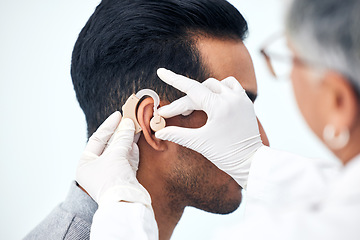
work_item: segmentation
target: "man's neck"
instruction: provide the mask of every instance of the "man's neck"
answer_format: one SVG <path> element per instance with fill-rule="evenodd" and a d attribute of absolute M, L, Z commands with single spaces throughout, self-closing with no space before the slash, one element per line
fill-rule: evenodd
<path fill-rule="evenodd" d="M 184 206 L 180 206 L 179 205 L 178 202 L 174 202 L 170 200 L 169 195 L 164 194 L 164 188 L 154 188 L 150 186 L 160 186 L 154 183 L 152 184 L 145 180 L 149 178 L 145 177 L 143 181 L 142 173 L 138 171 L 137 177 L 139 181 L 147 190 L 151 196 L 152 201 L 152 205 L 154 212 L 159 231 L 159 240 L 166 240 L 170 239 L 173 232 L 182 215 L 184 210 Z M 80 189 L 90 196 L 84 188 L 77 184 Z M 179 206 L 177 209 L 176 210 L 176 206 Z"/>
<path fill-rule="evenodd" d="M 143 166 L 139 167 L 137 174 L 137 178 L 140 183 L 146 188 L 150 195 L 152 200 L 152 205 L 157 223 L 159 231 L 159 240 L 169 240 L 173 232 L 183 213 L 185 206 L 181 206 L 178 202 L 174 202 L 172 196 L 171 197 L 164 183 L 158 173 L 149 171 L 150 169 Z"/>

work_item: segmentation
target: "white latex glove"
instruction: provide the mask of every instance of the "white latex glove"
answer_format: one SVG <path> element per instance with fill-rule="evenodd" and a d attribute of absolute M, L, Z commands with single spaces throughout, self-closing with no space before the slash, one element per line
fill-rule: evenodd
<path fill-rule="evenodd" d="M 107 118 L 94 134 L 90 138 L 88 143 L 79 162 L 76 175 L 76 180 L 99 205 L 117 201 L 136 202 L 141 203 L 151 208 L 151 200 L 150 196 L 144 187 L 136 180 L 136 172 L 139 160 L 139 151 L 137 146 L 134 142 L 134 124 L 131 119 L 124 118 L 121 122 L 121 114 L 117 111 Z M 112 140 L 107 146 L 109 140 L 114 133 Z"/>
<path fill-rule="evenodd" d="M 187 94 L 187 95 L 177 100 L 170 104 L 159 109 L 159 114 L 165 118 L 173 117 L 180 114 L 187 113 L 192 110 L 202 110 L 206 113 L 208 118 L 205 125 L 197 129 L 191 128 L 185 128 L 170 126 L 156 132 L 155 135 L 159 139 L 171 141 L 200 153 L 222 170 L 231 176 L 241 187 L 246 188 L 247 180 L 251 163 L 250 157 L 263 145 L 260 136 L 256 116 L 254 110 L 253 104 L 246 94 L 245 91 L 236 79 L 232 77 L 227 78 L 221 81 L 211 78 L 202 83 L 174 73 L 166 69 L 160 68 L 157 73 L 161 80 Z"/>

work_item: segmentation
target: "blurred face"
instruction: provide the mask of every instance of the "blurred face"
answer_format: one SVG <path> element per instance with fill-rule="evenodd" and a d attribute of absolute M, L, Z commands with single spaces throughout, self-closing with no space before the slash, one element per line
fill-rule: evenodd
<path fill-rule="evenodd" d="M 326 87 L 325 89 L 323 83 L 321 80 L 321 73 L 314 68 L 300 61 L 294 61 L 293 66 L 291 73 L 291 77 L 294 94 L 297 101 L 298 106 L 301 112 L 309 126 L 317 136 L 321 139 L 323 129 L 326 124 L 326 118 L 328 110 L 325 106 L 327 106 L 323 103 L 329 99 L 325 96 L 329 94 Z M 295 59 L 299 59 L 298 55 L 289 42 L 289 47 L 293 54 Z"/>
<path fill-rule="evenodd" d="M 307 123 L 312 130 L 337 157 L 345 164 L 359 153 L 358 143 L 360 134 L 359 113 L 359 101 L 357 92 L 347 78 L 342 74 L 335 70 L 318 67 L 314 64 L 307 64 L 299 58 L 296 50 L 292 47 L 290 41 L 289 46 L 294 55 L 294 61 L 291 76 L 294 93 L 297 101 L 298 106 Z M 334 129 L 334 136 L 332 137 L 327 135 L 326 126 L 328 126 Z"/>
<path fill-rule="evenodd" d="M 186 202 L 188 206 L 192 206 L 209 212 L 226 214 L 237 209 L 241 201 L 241 188 L 231 177 L 220 170 L 214 165 L 200 154 L 196 152 L 175 144 L 176 148 L 176 158 L 168 164 L 171 164 L 167 182 L 168 190 L 176 196 L 176 201 Z M 235 41 L 211 39 L 205 38 L 198 41 L 198 48 L 203 59 L 209 70 L 212 77 L 221 80 L 231 76 L 235 77 L 247 91 L 257 94 L 257 86 L 252 61 L 247 49 L 241 41 Z M 167 120 L 168 125 L 177 125 L 195 128 L 203 126 L 206 122 L 207 118 L 205 113 L 201 111 L 196 111 L 187 117 L 178 116 L 172 119 Z M 259 124 L 264 143 L 268 143 L 266 136 L 260 124 Z"/>

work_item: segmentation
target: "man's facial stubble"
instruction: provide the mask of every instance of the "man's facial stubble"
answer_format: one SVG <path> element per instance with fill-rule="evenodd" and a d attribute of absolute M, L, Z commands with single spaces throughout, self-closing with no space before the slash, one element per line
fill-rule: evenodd
<path fill-rule="evenodd" d="M 212 163 L 200 154 L 190 149 L 181 146 L 177 146 L 176 156 L 172 159 L 173 163 L 171 165 L 167 179 L 167 190 L 169 194 L 170 202 L 172 208 L 191 206 L 209 212 L 223 214 L 231 213 L 237 209 L 241 201 L 241 188 L 231 177 L 219 169 Z M 206 114 L 203 112 L 195 111 L 191 116 L 182 118 L 183 127 L 200 127 L 206 123 Z"/>

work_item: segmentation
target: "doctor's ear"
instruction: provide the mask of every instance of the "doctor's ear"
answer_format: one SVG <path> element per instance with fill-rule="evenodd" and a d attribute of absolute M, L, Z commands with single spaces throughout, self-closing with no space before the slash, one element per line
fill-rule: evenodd
<path fill-rule="evenodd" d="M 147 143 L 153 148 L 158 151 L 162 151 L 166 150 L 166 145 L 164 141 L 159 139 L 155 137 L 155 133 L 153 129 L 157 130 L 158 127 L 162 128 L 161 125 L 165 125 L 165 120 L 163 119 L 159 116 L 153 116 L 154 108 L 154 102 L 152 98 L 148 97 L 141 101 L 142 102 L 138 105 L 137 114 L 137 119 L 142 129 L 142 133 Z"/>
<path fill-rule="evenodd" d="M 354 124 L 357 124 L 357 117 L 359 113 L 359 98 L 353 87 L 349 81 L 343 75 L 333 71 L 326 72 L 324 83 L 323 83 L 327 88 L 329 97 L 325 100 L 329 106 L 329 117 L 333 121 L 342 126 L 345 126 L 350 129 L 352 128 Z"/>

